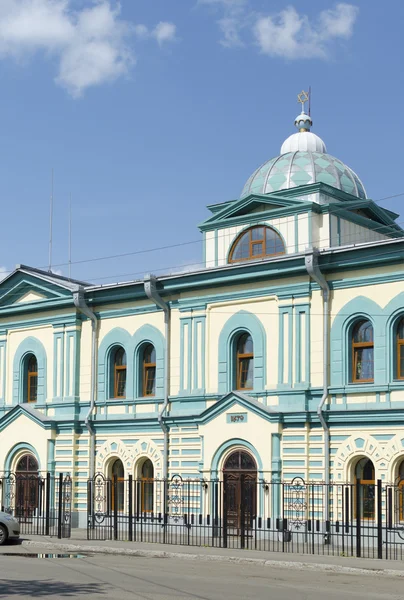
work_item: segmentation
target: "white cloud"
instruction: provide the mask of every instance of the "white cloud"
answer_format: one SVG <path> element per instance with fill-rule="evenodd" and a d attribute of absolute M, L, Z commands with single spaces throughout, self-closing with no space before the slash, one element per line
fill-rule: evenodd
<path fill-rule="evenodd" d="M 142 39 L 153 38 L 161 45 L 166 42 L 173 42 L 176 38 L 176 27 L 173 23 L 167 22 L 159 22 L 153 30 L 149 30 L 145 25 L 141 24 L 135 26 L 135 32 L 138 38 Z"/>
<path fill-rule="evenodd" d="M 353 32 L 353 28 L 358 12 L 358 8 L 349 4 L 340 3 L 336 5 L 335 9 L 321 11 L 316 20 L 311 21 L 307 15 L 299 15 L 295 8 L 291 6 L 275 15 L 257 18 L 254 28 L 255 38 L 262 52 L 271 56 L 281 56 L 289 59 L 326 58 L 328 54 L 328 44 L 336 38 L 349 38 Z"/>
<path fill-rule="evenodd" d="M 176 27 L 174 24 L 167 22 L 159 22 L 153 31 L 151 35 L 155 38 L 160 45 L 166 42 L 172 41 L 175 39 L 176 31 Z"/>
<path fill-rule="evenodd" d="M 247 0 L 199 0 L 199 5 L 209 5 L 214 7 L 223 11 L 223 15 L 217 22 L 222 32 L 223 36 L 220 42 L 223 46 L 228 47 L 242 46 L 243 44 L 240 34 L 242 29 L 246 26 L 246 12 Z"/>
<path fill-rule="evenodd" d="M 290 59 L 307 58 L 324 58 L 328 56 L 330 43 L 334 40 L 352 37 L 353 27 L 358 14 L 358 7 L 345 3 L 339 3 L 332 9 L 320 11 L 316 17 L 311 19 L 306 15 L 298 13 L 294 7 L 290 6 L 279 12 L 268 16 L 258 15 L 250 9 L 248 0 L 198 0 L 198 4 L 212 7 L 221 12 L 221 18 L 217 21 L 224 37 L 219 41 L 223 46 L 232 47 L 244 45 L 246 40 L 242 34 L 248 31 L 252 34 L 255 41 L 262 52 L 271 56 L 278 56 Z"/>
<path fill-rule="evenodd" d="M 32 55 L 41 51 L 58 61 L 58 73 L 55 80 L 73 96 L 78 97 L 89 87 L 112 81 L 126 74 L 135 63 L 135 57 L 130 42 L 132 37 L 149 31 L 143 24 L 135 25 L 121 18 L 121 8 L 119 2 L 112 0 L 88 0 L 85 8 L 74 10 L 72 0 L 0 0 L 0 58 L 12 57 L 20 61 L 27 61 Z M 168 23 L 158 23 L 153 36 L 159 44 L 172 39 L 175 32 L 175 25 Z"/>

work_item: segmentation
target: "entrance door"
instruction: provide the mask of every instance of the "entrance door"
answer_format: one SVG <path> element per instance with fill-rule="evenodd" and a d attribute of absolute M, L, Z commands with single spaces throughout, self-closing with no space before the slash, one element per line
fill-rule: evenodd
<path fill-rule="evenodd" d="M 20 519 L 28 519 L 34 516 L 38 508 L 39 498 L 39 489 L 41 481 L 38 475 L 38 463 L 32 455 L 28 454 L 22 457 L 19 461 L 16 468 L 16 495 L 15 514 Z"/>
<path fill-rule="evenodd" d="M 227 522 L 227 535 L 241 535 L 247 530 L 251 528 L 252 519 L 255 515 L 256 511 L 256 492 L 257 472 L 254 459 L 247 453 L 243 451 L 234 451 L 227 459 L 224 466 L 224 496 L 223 501 L 224 511 Z"/>

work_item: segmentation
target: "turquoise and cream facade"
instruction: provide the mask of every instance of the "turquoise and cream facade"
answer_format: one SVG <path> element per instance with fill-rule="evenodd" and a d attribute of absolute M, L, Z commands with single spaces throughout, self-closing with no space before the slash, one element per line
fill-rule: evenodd
<path fill-rule="evenodd" d="M 119 458 L 125 476 L 141 476 L 142 466 L 150 460 L 152 477 L 221 478 L 225 460 L 234 450 L 243 450 L 254 459 L 258 479 L 278 481 L 300 476 L 306 480 L 353 481 L 365 459 L 373 461 L 374 477 L 393 482 L 398 477 L 404 457 L 404 359 L 401 355 L 400 321 L 404 316 L 404 239 L 395 214 L 380 207 L 367 197 L 364 185 L 351 169 L 327 153 L 324 142 L 310 131 L 311 119 L 303 113 L 296 120 L 299 131 L 286 140 L 279 156 L 265 163 L 248 180 L 239 199 L 209 206 L 211 214 L 200 226 L 204 241 L 205 268 L 194 272 L 97 287 L 21 265 L 0 284 L 0 471 L 15 472 L 22 456 L 33 456 L 40 471 L 69 472 L 73 478 L 75 523 L 85 525 L 86 482 L 93 473 L 109 474 Z"/>

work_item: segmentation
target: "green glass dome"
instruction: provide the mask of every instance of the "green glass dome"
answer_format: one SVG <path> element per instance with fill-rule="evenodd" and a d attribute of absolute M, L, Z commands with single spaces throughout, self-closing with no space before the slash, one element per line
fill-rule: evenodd
<path fill-rule="evenodd" d="M 366 199 L 366 192 L 360 179 L 351 169 L 339 160 L 326 153 L 313 151 L 296 151 L 285 153 L 266 162 L 253 173 L 246 183 L 241 194 L 242 198 L 253 193 L 264 194 L 320 182 L 341 190 L 362 199 Z"/>

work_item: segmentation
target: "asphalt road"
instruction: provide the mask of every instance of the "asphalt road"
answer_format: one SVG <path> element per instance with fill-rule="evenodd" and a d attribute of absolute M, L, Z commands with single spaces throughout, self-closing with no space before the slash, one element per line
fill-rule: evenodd
<path fill-rule="evenodd" d="M 174 599 L 215 600 L 229 599 L 236 600 L 307 600 L 339 600 L 343 599 L 368 600 L 403 600 L 404 578 L 382 576 L 339 574 L 292 570 L 285 568 L 274 569 L 266 567 L 164 558 L 160 559 L 105 555 L 89 555 L 85 558 L 67 559 L 39 559 L 26 556 L 27 550 L 13 546 L 2 548 L 0 555 L 0 597 L 12 600 L 31 598 L 41 598 L 54 599 L 73 598 L 125 600 L 129 599 L 156 600 Z M 13 556 L 6 556 L 4 552 L 17 554 Z"/>

